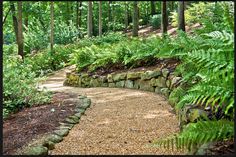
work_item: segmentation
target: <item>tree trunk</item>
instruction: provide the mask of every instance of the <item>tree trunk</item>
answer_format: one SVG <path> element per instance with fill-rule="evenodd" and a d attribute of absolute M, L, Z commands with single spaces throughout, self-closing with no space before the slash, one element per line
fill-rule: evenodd
<path fill-rule="evenodd" d="M 50 39 L 50 44 L 51 52 L 53 52 L 54 38 L 53 40 L 54 36 L 54 5 L 52 0 L 51 3 L 50 7 L 51 19 L 51 24 L 50 28 L 51 26 Z"/>
<path fill-rule="evenodd" d="M 135 1 L 133 3 L 133 10 L 134 8 L 133 13 L 133 30 L 132 34 L 133 32 L 133 37 L 137 37 L 138 35 L 138 29 L 139 25 L 138 20 L 139 22 L 138 15 L 138 3 L 139 2 Z"/>
<path fill-rule="evenodd" d="M 87 25 L 87 29 L 88 37 L 92 37 L 92 30 L 93 32 L 92 23 L 92 1 L 89 1 L 88 4 L 88 16 Z"/>
<path fill-rule="evenodd" d="M 166 1 L 163 1 L 162 4 L 162 23 L 161 21 L 162 31 L 163 35 L 167 33 L 168 20 L 167 11 L 166 5 Z"/>
<path fill-rule="evenodd" d="M 22 59 L 24 59 L 23 46 L 24 46 L 23 43 L 24 45 L 23 40 L 23 35 L 22 20 L 22 1 L 18 1 L 17 4 L 18 2 L 18 54 L 21 55 Z"/>
<path fill-rule="evenodd" d="M 184 31 L 185 31 L 185 23 L 184 8 L 184 1 L 179 1 L 178 14 L 178 29 Z"/>
<path fill-rule="evenodd" d="M 99 35 L 101 38 L 102 34 L 102 1 L 99 1 Z"/>
<path fill-rule="evenodd" d="M 79 25 L 79 1 L 77 1 L 76 4 L 76 26 L 78 30 L 80 26 Z"/>
<path fill-rule="evenodd" d="M 155 1 L 151 1 L 151 15 L 155 15 L 156 13 L 155 5 Z"/>
<path fill-rule="evenodd" d="M 79 13 L 79 17 L 78 21 L 79 27 L 82 27 L 82 20 L 81 22 L 82 18 L 82 11 L 81 6 L 82 8 L 82 2 L 80 0 L 79 8 L 80 6 Z"/>
<path fill-rule="evenodd" d="M 18 41 L 18 22 L 17 18 L 15 14 L 16 14 L 14 3 L 15 2 L 10 2 L 10 6 L 12 14 L 13 24 L 15 34 L 16 40 L 17 43 Z"/>
<path fill-rule="evenodd" d="M 129 18 L 128 11 L 128 2 L 125 2 L 125 32 L 127 32 L 128 24 L 129 26 L 128 19 Z"/>

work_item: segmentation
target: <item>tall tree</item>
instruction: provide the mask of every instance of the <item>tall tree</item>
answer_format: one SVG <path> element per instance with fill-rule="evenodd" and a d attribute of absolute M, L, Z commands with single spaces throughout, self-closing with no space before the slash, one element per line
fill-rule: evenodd
<path fill-rule="evenodd" d="M 14 2 L 10 2 L 10 7 L 12 14 L 13 25 L 16 39 L 16 42 L 18 42 L 18 21 L 16 16 L 16 12 L 14 4 Z"/>
<path fill-rule="evenodd" d="M 92 27 L 92 1 L 89 1 L 88 4 L 88 14 L 87 27 L 87 31 L 88 37 L 92 37 L 93 28 Z"/>
<path fill-rule="evenodd" d="M 22 59 L 24 58 L 23 47 L 24 49 L 23 45 L 24 47 L 23 38 L 23 30 L 22 26 L 23 28 L 22 19 L 22 1 L 18 1 L 17 4 L 18 2 L 18 54 L 21 55 Z"/>
<path fill-rule="evenodd" d="M 102 1 L 99 1 L 99 35 L 101 38 L 102 34 Z"/>
<path fill-rule="evenodd" d="M 162 12 L 161 10 L 162 16 L 162 20 L 161 24 L 162 28 L 162 33 L 165 34 L 167 33 L 168 20 L 167 11 L 166 5 L 166 1 L 163 1 L 162 4 Z"/>
<path fill-rule="evenodd" d="M 128 2 L 124 2 L 125 4 L 125 32 L 127 32 L 127 30 L 129 23 L 129 13 L 128 6 Z"/>
<path fill-rule="evenodd" d="M 155 1 L 150 1 L 151 7 L 151 15 L 152 15 L 156 14 Z"/>
<path fill-rule="evenodd" d="M 51 26 L 50 37 L 50 46 L 51 52 L 53 52 L 54 38 L 54 5 L 52 0 L 50 3 L 50 11 L 51 19 L 50 17 L 51 23 L 50 28 Z"/>
<path fill-rule="evenodd" d="M 184 8 L 184 1 L 179 1 L 178 12 L 178 29 L 184 31 L 185 31 L 185 23 Z"/>
<path fill-rule="evenodd" d="M 139 23 L 138 14 L 138 3 L 139 2 L 135 1 L 133 3 L 133 29 L 132 33 L 133 37 L 137 37 L 138 35 L 138 30 L 139 25 L 138 21 Z"/>
<path fill-rule="evenodd" d="M 78 30 L 80 26 L 81 28 L 81 22 L 82 16 L 81 18 L 82 14 L 82 8 L 81 10 L 82 2 L 81 1 L 77 1 L 76 4 L 76 26 Z"/>

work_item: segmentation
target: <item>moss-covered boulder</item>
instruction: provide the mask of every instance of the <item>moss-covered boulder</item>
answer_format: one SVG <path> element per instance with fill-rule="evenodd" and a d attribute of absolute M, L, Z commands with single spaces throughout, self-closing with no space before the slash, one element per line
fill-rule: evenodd
<path fill-rule="evenodd" d="M 166 85 L 169 89 L 171 85 L 171 82 L 168 78 L 168 80 L 166 80 Z"/>
<path fill-rule="evenodd" d="M 142 81 L 142 79 L 139 83 L 140 87 L 138 88 L 142 90 L 154 92 L 155 87 L 154 89 L 154 87 L 150 85 L 150 81 Z"/>
<path fill-rule="evenodd" d="M 125 82 L 126 81 L 119 81 L 115 83 L 115 86 L 119 88 L 124 88 Z"/>
<path fill-rule="evenodd" d="M 62 141 L 64 139 L 60 136 L 55 134 L 52 134 L 48 136 L 46 140 L 51 141 L 55 143 L 58 143 Z"/>
<path fill-rule="evenodd" d="M 164 67 L 161 71 L 163 76 L 166 78 L 167 78 L 170 72 L 169 69 L 165 68 Z"/>
<path fill-rule="evenodd" d="M 98 78 L 94 78 L 96 79 L 91 79 L 90 82 L 90 86 L 93 87 L 100 87 L 101 85 L 101 83 Z"/>
<path fill-rule="evenodd" d="M 171 84 L 170 88 L 172 89 L 176 87 L 180 84 L 182 78 L 180 77 L 175 77 L 171 80 Z"/>
<path fill-rule="evenodd" d="M 55 143 L 51 141 L 45 140 L 42 145 L 43 146 L 48 148 L 48 150 L 51 150 L 55 148 Z"/>
<path fill-rule="evenodd" d="M 114 82 L 113 79 L 112 74 L 108 74 L 107 77 L 108 83 L 110 83 Z"/>
<path fill-rule="evenodd" d="M 116 87 L 115 83 L 108 83 L 108 87 L 112 88 Z"/>
<path fill-rule="evenodd" d="M 160 94 L 161 94 L 161 88 L 160 87 L 156 87 L 154 91 L 155 93 Z"/>
<path fill-rule="evenodd" d="M 156 78 L 161 75 L 161 72 L 157 70 L 153 71 L 147 71 L 141 75 L 141 80 L 149 80 L 153 78 Z"/>
<path fill-rule="evenodd" d="M 112 77 L 115 82 L 123 80 L 125 80 L 127 75 L 126 73 L 119 73 L 117 74 L 113 74 Z"/>
<path fill-rule="evenodd" d="M 102 82 L 101 87 L 108 87 L 108 83 L 103 83 Z"/>
<path fill-rule="evenodd" d="M 141 79 L 137 79 L 139 80 L 134 80 L 134 89 L 139 89 L 140 87 L 140 83 Z"/>
<path fill-rule="evenodd" d="M 132 88 L 130 89 L 134 88 L 134 81 L 130 80 L 126 80 L 125 83 L 125 88 Z"/>
<path fill-rule="evenodd" d="M 26 155 L 48 155 L 48 148 L 43 146 L 33 146 L 35 147 L 30 147 L 29 150 L 28 150 L 23 154 Z"/>
<path fill-rule="evenodd" d="M 169 97 L 170 91 L 168 88 L 163 88 L 160 90 L 161 94 L 163 94 L 167 99 Z"/>
<path fill-rule="evenodd" d="M 128 72 L 127 75 L 127 79 L 130 80 L 135 80 L 141 78 L 141 75 L 145 72 Z"/>
<path fill-rule="evenodd" d="M 163 87 L 165 88 L 166 86 L 166 81 L 164 77 L 158 77 L 157 79 L 153 79 L 155 78 L 151 79 L 150 83 L 152 86 L 164 88 Z"/>
<path fill-rule="evenodd" d="M 59 130 L 55 130 L 54 132 L 57 136 L 58 135 L 62 137 L 68 135 L 69 131 L 69 129 L 57 129 Z"/>

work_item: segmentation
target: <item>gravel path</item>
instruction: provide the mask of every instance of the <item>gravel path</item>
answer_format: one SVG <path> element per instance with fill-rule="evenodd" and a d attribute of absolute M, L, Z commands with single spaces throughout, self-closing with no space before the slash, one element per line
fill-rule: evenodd
<path fill-rule="evenodd" d="M 55 145 L 55 149 L 49 152 L 52 155 L 64 155 L 68 154 L 73 155 L 85 155 L 92 154 L 96 155 L 107 154 L 123 154 L 127 155 L 132 154 L 155 154 L 159 155 L 164 154 L 172 154 L 176 155 L 181 154 L 184 152 L 161 149 L 157 147 L 151 147 L 150 142 L 159 138 L 162 138 L 179 131 L 177 116 L 171 112 L 171 107 L 163 97 L 154 93 L 129 89 L 109 88 L 84 88 L 64 87 L 62 84 L 65 77 L 65 71 L 71 67 L 61 70 L 50 77 L 41 87 L 46 87 L 50 90 L 55 91 L 71 92 L 86 95 L 93 101 L 91 107 L 86 110 L 85 115 L 81 117 L 79 124 L 75 125 L 68 136 L 64 137 L 63 141 Z"/>

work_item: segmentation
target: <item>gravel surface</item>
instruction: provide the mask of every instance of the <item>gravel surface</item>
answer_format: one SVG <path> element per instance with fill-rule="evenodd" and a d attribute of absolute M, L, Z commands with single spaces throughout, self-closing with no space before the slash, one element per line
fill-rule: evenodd
<path fill-rule="evenodd" d="M 64 87 L 62 84 L 65 77 L 65 71 L 69 68 L 66 68 L 51 76 L 49 78 L 41 87 L 46 87 L 50 90 L 81 94 L 86 95 L 93 100 L 90 108 L 88 108 L 78 124 L 73 127 L 68 136 L 64 137 L 63 141 L 55 145 L 55 149 L 49 152 L 52 155 L 88 155 L 92 154 L 96 155 L 107 154 L 111 155 L 116 154 L 126 155 L 133 154 L 154 154 L 158 155 L 167 154 L 173 155 L 184 154 L 184 152 L 173 150 L 160 149 L 159 147 L 153 147 L 149 144 L 154 140 L 168 136 L 179 131 L 177 116 L 171 112 L 172 108 L 163 97 L 154 93 L 136 90 L 112 88 L 84 88 Z"/>

